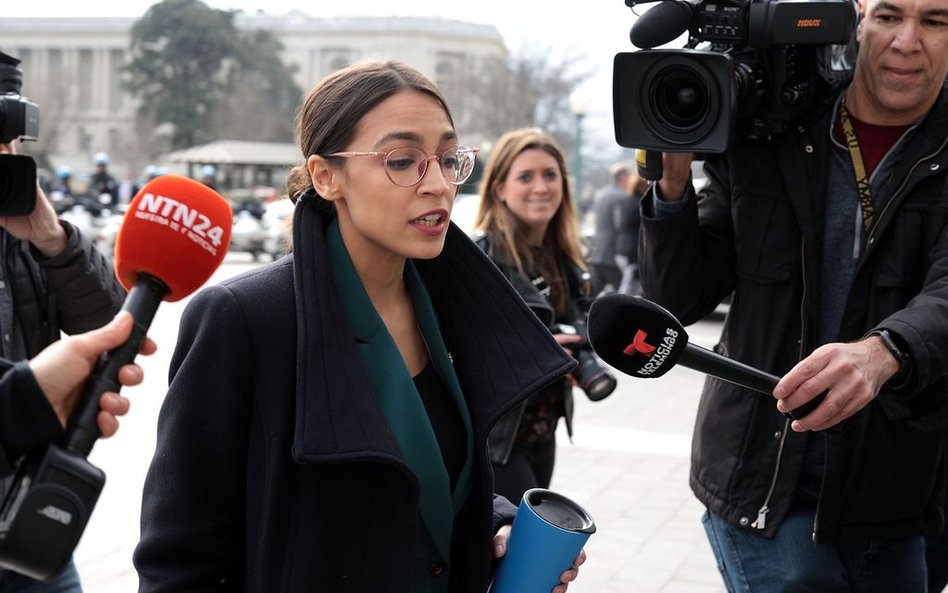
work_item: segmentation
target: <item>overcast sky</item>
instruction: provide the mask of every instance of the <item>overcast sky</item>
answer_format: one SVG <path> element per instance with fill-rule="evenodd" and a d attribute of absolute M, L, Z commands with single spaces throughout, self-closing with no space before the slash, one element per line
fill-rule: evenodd
<path fill-rule="evenodd" d="M 627 35 L 635 17 L 622 0 L 555 1 L 551 0 L 470 0 L 466 2 L 447 2 L 443 0 L 354 0 L 339 2 L 320 0 L 304 2 L 297 0 L 204 0 L 206 4 L 218 9 L 237 9 L 252 13 L 262 9 L 271 14 L 284 14 L 291 11 L 300 11 L 315 16 L 416 16 L 439 17 L 495 25 L 513 51 L 522 48 L 582 58 L 582 66 L 596 73 L 584 90 L 590 97 L 590 106 L 585 128 L 587 135 L 608 141 L 612 140 L 611 70 L 615 52 L 633 50 Z M 153 2 L 148 0 L 3 0 L 3 17 L 56 16 L 141 16 Z"/>

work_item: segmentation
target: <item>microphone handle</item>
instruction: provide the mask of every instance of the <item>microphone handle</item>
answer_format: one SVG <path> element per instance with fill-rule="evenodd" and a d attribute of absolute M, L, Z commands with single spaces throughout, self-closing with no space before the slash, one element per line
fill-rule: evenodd
<path fill-rule="evenodd" d="M 771 395 L 779 380 L 777 377 L 694 344 L 688 343 L 680 358 L 678 363 L 686 367 L 760 393 Z"/>
<path fill-rule="evenodd" d="M 685 349 L 679 359 L 678 364 L 731 383 L 767 395 L 772 395 L 774 389 L 779 380 L 777 376 L 765 372 L 691 343 L 687 343 Z M 811 412 L 825 399 L 825 391 L 807 402 L 784 414 L 788 419 L 799 420 Z"/>
<path fill-rule="evenodd" d="M 170 291 L 160 279 L 142 272 L 126 299 L 122 309 L 131 313 L 134 321 L 132 332 L 126 342 L 101 357 L 90 381 L 87 385 L 70 419 L 63 444 L 65 448 L 83 457 L 87 457 L 96 441 L 101 435 L 97 422 L 97 417 L 100 410 L 99 401 L 101 395 L 107 391 L 120 392 L 121 386 L 117 377 L 121 367 L 132 362 L 137 355 L 160 303 Z"/>

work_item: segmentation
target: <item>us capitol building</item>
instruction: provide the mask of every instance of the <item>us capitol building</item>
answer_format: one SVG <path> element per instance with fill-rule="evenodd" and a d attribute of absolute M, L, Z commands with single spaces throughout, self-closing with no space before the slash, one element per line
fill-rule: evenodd
<path fill-rule="evenodd" d="M 55 134 L 53 158 L 59 163 L 72 165 L 74 170 L 91 168 L 92 154 L 101 151 L 111 154 L 115 175 L 136 161 L 135 101 L 122 87 L 122 69 L 130 60 L 131 29 L 137 18 L 36 18 L 0 18 L 0 50 L 22 60 L 23 94 L 40 104 L 40 136 Z M 361 17 L 315 18 L 297 12 L 281 16 L 237 13 L 235 23 L 239 30 L 269 29 L 283 45 L 283 62 L 296 66 L 297 83 L 304 92 L 327 73 L 356 61 L 371 58 L 396 58 L 405 61 L 431 77 L 449 96 L 464 74 L 490 58 L 504 57 L 507 52 L 503 39 L 494 26 L 435 18 L 397 17 Z M 463 105 L 452 104 L 456 116 L 463 120 Z"/>

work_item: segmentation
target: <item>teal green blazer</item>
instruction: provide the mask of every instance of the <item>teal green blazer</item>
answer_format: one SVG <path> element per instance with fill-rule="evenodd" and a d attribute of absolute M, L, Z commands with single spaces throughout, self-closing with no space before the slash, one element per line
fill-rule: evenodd
<path fill-rule="evenodd" d="M 420 484 L 419 514 L 430 541 L 420 538 L 415 560 L 422 571 L 434 561 L 450 559 L 452 528 L 455 516 L 464 505 L 470 492 L 473 448 L 471 418 L 444 342 L 434 308 L 425 285 L 411 261 L 406 262 L 404 278 L 414 306 L 417 322 L 427 347 L 431 362 L 450 393 L 465 426 L 466 459 L 453 490 L 440 452 L 440 448 L 419 394 L 395 343 L 371 302 L 352 264 L 335 220 L 327 229 L 327 245 L 334 276 L 346 310 L 347 321 L 354 335 L 383 413 L 408 463 Z M 432 557 L 432 546 L 437 555 Z"/>

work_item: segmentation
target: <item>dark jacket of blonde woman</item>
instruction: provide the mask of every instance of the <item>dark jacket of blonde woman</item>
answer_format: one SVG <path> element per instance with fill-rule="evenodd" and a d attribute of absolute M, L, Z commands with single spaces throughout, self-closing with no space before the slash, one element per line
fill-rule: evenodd
<path fill-rule="evenodd" d="M 490 236 L 486 234 L 481 234 L 475 237 L 475 242 L 484 252 L 488 254 L 527 305 L 544 325 L 550 328 L 559 323 L 571 325 L 585 321 L 585 315 L 591 298 L 589 294 L 588 274 L 572 263 L 565 262 L 561 265 L 565 279 L 568 303 L 566 316 L 558 320 L 551 301 L 543 295 L 528 275 L 520 272 L 514 264 L 507 262 L 492 250 Z M 489 445 L 491 461 L 495 463 L 506 464 L 511 456 L 528 402 L 525 400 L 499 420 L 490 436 Z M 574 407 L 572 384 L 567 378 L 560 380 L 560 387 L 563 392 L 563 405 L 562 414 L 569 437 L 573 434 L 572 420 Z"/>

